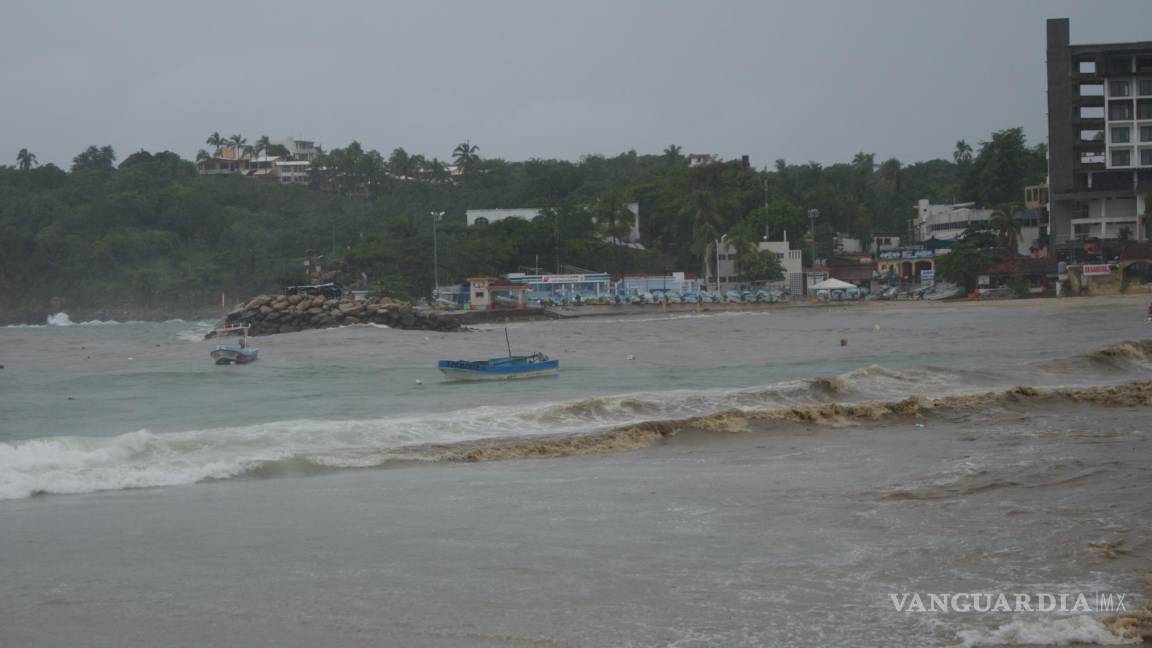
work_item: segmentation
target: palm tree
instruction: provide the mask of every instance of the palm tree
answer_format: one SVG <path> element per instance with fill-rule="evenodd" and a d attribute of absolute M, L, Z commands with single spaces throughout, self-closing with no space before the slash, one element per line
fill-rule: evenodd
<path fill-rule="evenodd" d="M 1017 251 L 1021 232 L 1020 222 L 1015 219 L 1014 215 L 1016 210 L 1014 205 L 1009 204 L 1001 207 L 994 212 L 989 223 L 995 233 L 997 245 L 1008 250 L 1013 253 Z"/>
<path fill-rule="evenodd" d="M 196 157 L 196 161 L 199 162 L 207 160 L 211 158 L 211 156 L 205 149 L 200 149 L 197 153 Z"/>
<path fill-rule="evenodd" d="M 239 134 L 233 134 L 227 141 L 234 147 L 237 157 L 239 157 L 244 147 L 246 146 L 247 142 L 246 138 Z"/>
<path fill-rule="evenodd" d="M 682 149 L 679 145 L 672 144 L 665 148 L 662 155 L 671 163 L 675 163 L 681 159 L 682 155 Z"/>
<path fill-rule="evenodd" d="M 956 142 L 955 149 L 953 157 L 956 164 L 964 164 L 972 161 L 972 147 L 963 139 Z"/>
<path fill-rule="evenodd" d="M 456 165 L 461 168 L 462 172 L 472 167 L 474 163 L 479 161 L 478 150 L 478 146 L 469 144 L 471 142 L 467 140 L 459 145 L 453 150 L 453 158 Z"/>
<path fill-rule="evenodd" d="M 254 146 L 255 151 L 260 154 L 267 155 L 267 150 L 271 144 L 268 135 L 261 135 L 255 143 Z"/>
<path fill-rule="evenodd" d="M 226 144 L 227 140 L 221 136 L 219 132 L 215 130 L 207 139 L 205 143 L 214 148 L 214 153 L 216 156 L 220 156 L 223 146 Z"/>
<path fill-rule="evenodd" d="M 625 206 L 622 194 L 618 191 L 610 191 L 601 195 L 597 200 L 594 212 L 597 224 L 611 240 L 615 244 L 619 244 L 620 239 L 626 237 L 632 232 L 636 216 Z"/>
<path fill-rule="evenodd" d="M 898 194 L 902 189 L 902 166 L 900 161 L 895 158 L 890 158 L 881 164 L 878 170 L 878 173 L 882 181 L 889 190 Z"/>
<path fill-rule="evenodd" d="M 712 265 L 714 246 L 715 241 L 719 238 L 719 232 L 722 225 L 722 220 L 716 194 L 710 187 L 703 187 L 696 190 L 691 194 L 686 208 L 693 219 L 691 253 L 702 257 L 705 276 L 712 276 Z"/>
<path fill-rule="evenodd" d="M 28 171 L 37 164 L 37 157 L 25 148 L 23 148 L 18 152 L 17 159 L 17 165 L 20 171 L 28 172 Z"/>

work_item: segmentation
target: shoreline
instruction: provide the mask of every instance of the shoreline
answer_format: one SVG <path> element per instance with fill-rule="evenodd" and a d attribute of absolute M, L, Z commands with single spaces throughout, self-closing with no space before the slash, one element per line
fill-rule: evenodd
<path fill-rule="evenodd" d="M 532 316 L 523 316 L 524 311 L 445 311 L 440 313 L 448 317 L 459 318 L 467 325 L 526 319 L 571 319 L 587 317 L 658 315 L 677 316 L 701 314 L 768 312 L 809 308 L 854 308 L 880 311 L 906 308 L 925 309 L 936 308 L 947 309 L 995 305 L 1014 308 L 1059 304 L 1070 306 L 1113 302 L 1118 304 L 1152 299 L 1150 294 L 1131 293 L 1119 295 L 1063 297 L 1037 297 L 1017 299 L 977 300 L 960 299 L 944 300 L 870 300 L 827 302 L 794 300 L 786 303 L 726 303 L 702 305 L 698 314 L 694 304 L 669 304 L 665 311 L 653 304 L 588 305 L 531 309 Z M 176 319 L 195 321 L 224 319 L 217 306 L 146 308 L 123 306 L 111 306 L 103 308 L 88 308 L 0 313 L 0 326 L 45 324 L 50 316 L 64 311 L 73 322 L 100 321 L 116 321 L 161 322 Z"/>
<path fill-rule="evenodd" d="M 765 312 L 811 308 L 853 308 L 869 310 L 880 310 L 910 308 L 922 309 L 991 306 L 1023 307 L 1062 304 L 1069 306 L 1112 302 L 1121 303 L 1152 299 L 1148 294 L 1126 294 L 1119 295 L 1072 297 L 1039 297 L 1016 299 L 978 300 L 959 299 L 949 300 L 867 300 L 830 302 L 812 301 L 793 301 L 785 303 L 711 304 L 701 307 L 700 315 L 730 312 Z M 556 307 L 544 309 L 564 319 L 587 317 L 649 315 L 688 315 L 697 314 L 693 304 L 669 304 L 666 311 L 661 311 L 660 305 L 643 305 L 624 304 L 620 305 L 591 305 L 575 307 Z M 494 314 L 500 311 L 490 311 Z"/>

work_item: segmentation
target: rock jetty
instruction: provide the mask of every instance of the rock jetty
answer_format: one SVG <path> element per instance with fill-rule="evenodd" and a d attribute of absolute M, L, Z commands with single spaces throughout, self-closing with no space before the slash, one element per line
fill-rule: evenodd
<path fill-rule="evenodd" d="M 394 328 L 439 331 L 451 331 L 460 329 L 460 320 L 432 311 L 417 311 L 409 304 L 385 297 L 356 301 L 349 296 L 337 298 L 294 294 L 273 296 L 263 295 L 251 299 L 227 314 L 223 323 L 230 325 L 248 325 L 250 335 L 264 335 L 338 326 L 369 323 L 385 325 Z"/>

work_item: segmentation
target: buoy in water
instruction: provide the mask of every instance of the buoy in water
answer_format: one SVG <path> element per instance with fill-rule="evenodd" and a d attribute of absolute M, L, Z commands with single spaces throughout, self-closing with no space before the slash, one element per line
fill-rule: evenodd
<path fill-rule="evenodd" d="M 847 339 L 843 338 L 841 338 L 840 341 L 840 346 L 845 347 L 847 346 Z"/>
<path fill-rule="evenodd" d="M 415 380 L 417 381 L 415 381 L 417 385 L 423 385 L 422 380 L 418 379 Z"/>
<path fill-rule="evenodd" d="M 880 326 L 879 324 L 875 324 L 872 326 L 872 330 L 875 332 L 879 332 L 881 327 Z"/>

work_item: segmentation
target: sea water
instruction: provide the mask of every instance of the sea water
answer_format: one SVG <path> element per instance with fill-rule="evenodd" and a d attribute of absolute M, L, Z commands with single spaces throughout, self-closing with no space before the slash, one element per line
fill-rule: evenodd
<path fill-rule="evenodd" d="M 559 377 L 508 383 L 443 383 L 434 361 L 493 357 L 506 352 L 502 325 L 448 334 L 354 326 L 254 339 L 261 361 L 243 367 L 217 367 L 209 359 L 208 322 L 90 323 L 0 328 L 0 610 L 0 644 L 55 645 L 85 640 L 110 645 L 988 645 L 1123 641 L 1102 614 L 917 614 L 894 610 L 889 593 L 979 591 L 1126 591 L 1135 609 L 1150 565 L 1147 408 L 992 398 L 918 417 L 812 416 L 813 408 L 1001 393 L 1020 384 L 1052 390 L 1147 381 L 1149 362 L 1142 302 L 1114 300 L 990 304 L 827 306 L 688 316 L 601 317 L 507 325 L 514 353 L 545 351 L 562 362 Z"/>

